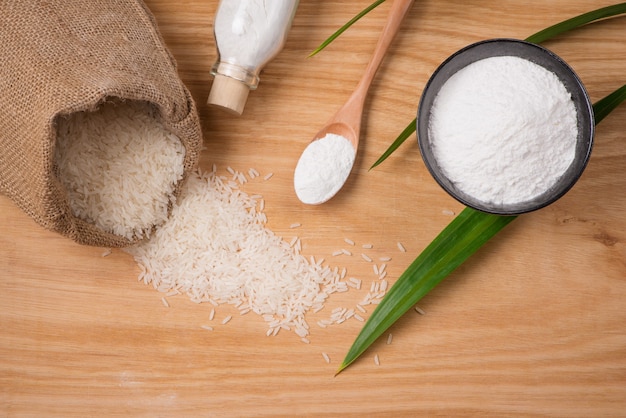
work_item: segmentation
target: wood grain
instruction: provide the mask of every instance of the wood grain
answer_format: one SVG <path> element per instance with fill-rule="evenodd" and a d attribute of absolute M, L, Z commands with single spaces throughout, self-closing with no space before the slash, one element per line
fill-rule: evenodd
<path fill-rule="evenodd" d="M 170 308 L 163 307 L 160 293 L 136 280 L 139 269 L 129 256 L 118 250 L 103 258 L 104 249 L 83 247 L 40 228 L 5 197 L 0 195 L 0 329 L 0 416 L 395 416 L 546 416 L 555 417 L 626 416 L 626 215 L 626 106 L 622 106 L 599 125 L 591 161 L 581 180 L 564 198 L 547 208 L 517 219 L 419 303 L 426 315 L 410 312 L 392 327 L 393 342 L 379 341 L 354 365 L 336 378 L 333 374 L 363 323 L 353 320 L 323 330 L 314 323 L 336 306 L 353 306 L 364 294 L 355 290 L 332 296 L 325 310 L 308 318 L 312 326 L 309 345 L 288 331 L 270 339 L 261 317 L 236 315 L 223 327 L 217 321 L 235 312 L 230 306 L 218 306 L 212 333 L 199 327 L 208 323 L 210 307 L 193 303 L 183 297 L 169 297 Z M 385 2 L 315 58 L 305 58 L 321 41 L 370 2 L 301 0 L 285 50 L 264 69 L 258 91 L 252 91 L 243 116 L 237 118 L 208 108 L 205 103 L 211 83 L 209 69 L 215 57 L 211 23 L 218 2 L 148 0 L 164 38 L 178 62 L 180 75 L 199 105 L 206 147 L 200 165 L 275 173 L 271 180 L 247 183 L 247 192 L 264 194 L 270 229 L 289 240 L 295 233 L 303 240 L 305 254 L 326 258 L 328 264 L 346 268 L 367 287 L 374 277 L 371 265 L 358 256 L 361 244 L 372 243 L 371 257 L 391 256 L 387 274 L 391 283 L 452 218 L 443 212 L 462 209 L 435 184 L 423 165 L 414 139 L 406 143 L 388 160 L 371 172 L 368 168 L 415 115 L 422 88 L 435 67 L 450 54 L 471 42 L 494 37 L 525 37 L 555 22 L 610 3 L 596 0 L 512 1 L 455 0 L 415 2 L 376 77 L 366 100 L 359 153 L 352 176 L 340 194 L 324 205 L 312 208 L 299 203 L 292 188 L 292 173 L 299 155 L 315 133 L 351 93 L 363 71 L 390 9 Z M 575 68 L 595 101 L 626 82 L 625 21 L 623 17 L 594 24 L 545 43 Z M 333 251 L 346 246 L 345 236 L 355 241 L 354 256 L 331 257 Z M 408 252 L 400 252 L 395 243 L 402 241 Z M 289 228 L 294 221 L 303 225 L 295 231 Z M 332 363 L 327 364 L 321 354 L 328 353 Z"/>

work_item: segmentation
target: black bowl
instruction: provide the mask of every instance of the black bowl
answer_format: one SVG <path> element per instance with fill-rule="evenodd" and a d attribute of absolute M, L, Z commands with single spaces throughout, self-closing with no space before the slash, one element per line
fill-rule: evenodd
<path fill-rule="evenodd" d="M 595 126 L 592 104 L 585 88 L 575 72 L 560 58 L 550 51 L 536 44 L 514 39 L 491 39 L 472 44 L 458 51 L 443 62 L 437 69 L 426 84 L 419 104 L 416 127 L 419 146 L 423 160 L 432 176 L 447 193 L 465 205 L 484 212 L 501 215 L 515 215 L 536 210 L 553 203 L 565 194 L 579 179 L 587 164 L 592 148 Z M 576 109 L 578 133 L 574 160 L 566 171 L 553 187 L 538 196 L 526 201 L 513 204 L 503 205 L 481 201 L 461 191 L 443 173 L 433 153 L 429 136 L 429 124 L 432 105 L 438 93 L 447 80 L 458 71 L 476 61 L 497 56 L 514 56 L 523 58 L 543 67 L 556 75 L 570 94 Z"/>

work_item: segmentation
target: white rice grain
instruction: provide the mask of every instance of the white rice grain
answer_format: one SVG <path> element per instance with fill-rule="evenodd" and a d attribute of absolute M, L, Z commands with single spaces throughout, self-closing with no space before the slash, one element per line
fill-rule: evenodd
<path fill-rule="evenodd" d="M 170 307 L 170 305 L 166 298 L 164 297 L 162 297 L 161 300 L 163 305 L 168 308 Z"/>
<path fill-rule="evenodd" d="M 397 246 L 400 251 L 402 252 L 406 252 L 406 248 L 404 246 L 401 242 L 397 242 Z"/>
<path fill-rule="evenodd" d="M 316 306 L 314 305 L 312 308 L 313 313 L 316 313 L 320 311 L 324 308 L 324 304 L 321 303 Z"/>
<path fill-rule="evenodd" d="M 347 283 L 343 282 L 338 282 L 335 287 L 335 291 L 340 292 L 345 292 L 349 290 Z"/>
<path fill-rule="evenodd" d="M 381 274 L 385 272 L 387 265 L 388 264 L 384 263 L 379 266 L 379 274 Z"/>
<path fill-rule="evenodd" d="M 328 354 L 324 352 L 322 352 L 322 356 L 326 362 L 326 363 L 330 364 L 330 358 Z"/>
<path fill-rule="evenodd" d="M 352 240 L 348 238 L 344 238 L 344 242 L 345 242 L 350 245 L 353 246 L 355 245 L 355 242 Z"/>
<path fill-rule="evenodd" d="M 350 277 L 348 280 L 347 284 L 351 287 L 352 287 L 358 290 L 361 286 L 361 280 L 357 279 L 353 277 Z"/>

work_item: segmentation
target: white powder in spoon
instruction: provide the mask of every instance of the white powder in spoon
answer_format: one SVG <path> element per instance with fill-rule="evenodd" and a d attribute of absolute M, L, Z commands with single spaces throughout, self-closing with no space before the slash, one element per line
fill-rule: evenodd
<path fill-rule="evenodd" d="M 351 142 L 346 138 L 340 135 L 330 133 L 322 138 L 311 142 L 302 153 L 295 170 L 294 177 L 294 187 L 298 198 L 305 204 L 318 204 L 323 203 L 334 196 L 342 187 L 349 175 L 355 159 L 356 151 Z"/>
<path fill-rule="evenodd" d="M 548 190 L 555 185 L 574 160 L 578 132 L 576 110 L 570 94 L 555 74 L 541 66 L 522 58 L 510 56 L 503 56 L 483 59 L 471 64 L 454 74 L 442 87 L 434 101 L 429 121 L 429 135 L 435 157 L 444 173 L 460 191 L 484 202 L 500 205 L 514 204 L 530 200 Z"/>

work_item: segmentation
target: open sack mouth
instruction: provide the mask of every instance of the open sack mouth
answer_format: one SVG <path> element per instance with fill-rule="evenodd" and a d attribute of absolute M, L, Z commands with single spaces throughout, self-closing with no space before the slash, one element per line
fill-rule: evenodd
<path fill-rule="evenodd" d="M 179 138 L 164 127 L 160 117 L 154 106 L 146 101 L 106 101 L 94 111 L 77 112 L 57 119 L 57 138 L 54 157 L 56 175 L 66 190 L 68 202 L 73 215 L 96 226 L 104 231 L 132 240 L 149 237 L 153 228 L 164 223 L 167 219 L 177 185 L 183 179 L 185 148 Z"/>

